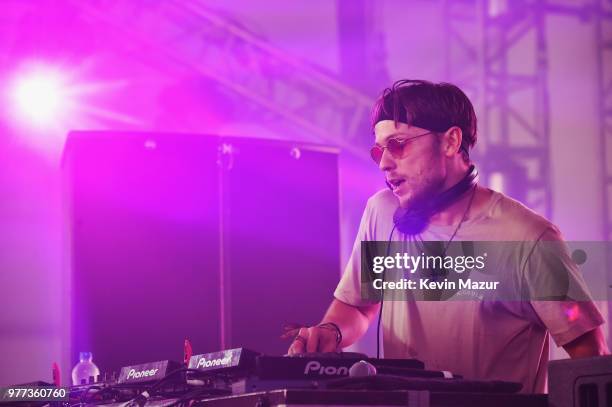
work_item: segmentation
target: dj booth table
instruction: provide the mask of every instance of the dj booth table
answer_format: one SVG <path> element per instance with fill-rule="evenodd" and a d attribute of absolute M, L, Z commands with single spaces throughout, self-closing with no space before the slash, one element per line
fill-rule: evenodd
<path fill-rule="evenodd" d="M 197 402 L 192 406 L 205 407 L 240 407 L 307 406 L 311 407 L 320 406 L 376 406 L 439 407 L 472 407 L 477 406 L 512 407 L 516 406 L 527 407 L 548 407 L 547 395 L 503 394 L 487 394 L 444 392 L 414 391 L 381 391 L 359 390 L 313 390 L 285 389 L 265 392 L 260 392 L 210 399 Z"/>
<path fill-rule="evenodd" d="M 166 360 L 122 367 L 118 377 L 104 375 L 103 380 L 74 386 L 70 390 L 69 405 L 119 407 L 214 407 L 333 406 L 484 407 L 492 406 L 549 407 L 548 396 L 540 394 L 520 394 L 521 383 L 491 380 L 487 381 L 465 379 L 452 373 L 425 369 L 423 362 L 413 359 L 379 359 L 352 352 L 304 354 L 292 357 L 263 355 L 245 348 L 237 348 L 218 352 L 194 355 L 187 352 L 188 367 L 181 367 L 180 363 Z"/>

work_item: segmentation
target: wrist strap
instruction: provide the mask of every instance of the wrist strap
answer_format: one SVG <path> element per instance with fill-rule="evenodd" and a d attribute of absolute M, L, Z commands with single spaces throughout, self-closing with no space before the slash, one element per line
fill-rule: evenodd
<path fill-rule="evenodd" d="M 317 325 L 317 327 L 328 329 L 333 329 L 336 333 L 336 344 L 338 347 L 341 343 L 343 338 L 342 333 L 339 327 L 336 323 L 332 322 L 325 322 Z"/>

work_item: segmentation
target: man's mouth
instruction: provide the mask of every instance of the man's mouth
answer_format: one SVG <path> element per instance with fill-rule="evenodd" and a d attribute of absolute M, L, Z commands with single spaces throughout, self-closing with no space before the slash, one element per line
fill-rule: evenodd
<path fill-rule="evenodd" d="M 392 190 L 395 194 L 399 189 L 400 187 L 405 181 L 405 179 L 401 178 L 392 178 L 387 181 L 392 188 Z"/>

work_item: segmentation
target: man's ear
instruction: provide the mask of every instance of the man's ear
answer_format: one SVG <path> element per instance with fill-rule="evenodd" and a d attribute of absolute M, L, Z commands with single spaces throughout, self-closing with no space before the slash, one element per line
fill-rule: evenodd
<path fill-rule="evenodd" d="M 455 155 L 460 151 L 462 140 L 462 131 L 458 126 L 453 126 L 444 133 L 443 142 L 443 151 L 447 157 L 451 157 Z"/>

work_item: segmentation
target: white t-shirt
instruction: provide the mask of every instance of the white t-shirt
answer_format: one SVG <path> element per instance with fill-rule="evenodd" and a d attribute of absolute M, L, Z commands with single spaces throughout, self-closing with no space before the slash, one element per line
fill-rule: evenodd
<path fill-rule="evenodd" d="M 548 358 L 548 334 L 550 333 L 556 344 L 562 346 L 602 324 L 604 320 L 597 308 L 591 301 L 570 302 L 566 301 L 491 301 L 466 300 L 462 301 L 384 301 L 382 324 L 384 355 L 389 358 L 415 358 L 423 361 L 427 369 L 451 371 L 468 379 L 515 381 L 523 384 L 522 393 L 541 393 L 546 391 L 546 374 Z M 541 240 L 562 240 L 560 233 L 554 225 L 520 203 L 500 193 L 492 191 L 491 198 L 481 213 L 463 222 L 453 241 L 500 241 L 537 242 Z M 386 189 L 372 196 L 368 201 L 348 264 L 334 294 L 336 299 L 355 306 L 371 304 L 372 300 L 363 299 L 361 293 L 361 241 L 388 241 L 393 227 L 393 215 L 399 203 L 392 192 Z M 511 264 L 522 264 L 526 271 L 514 266 L 512 273 L 528 273 L 530 282 L 548 276 L 545 264 L 537 258 L 530 259 L 527 250 L 515 254 L 526 258 L 513 260 Z M 419 238 L 426 241 L 448 241 L 457 226 L 429 225 Z M 572 269 L 571 260 L 565 259 L 569 270 L 568 275 L 582 287 L 581 277 L 576 269 Z M 406 238 L 396 230 L 391 240 L 401 240 Z"/>

